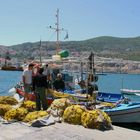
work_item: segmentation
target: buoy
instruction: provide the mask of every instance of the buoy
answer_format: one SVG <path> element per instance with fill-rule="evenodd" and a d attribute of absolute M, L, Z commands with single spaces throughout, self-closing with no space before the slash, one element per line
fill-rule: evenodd
<path fill-rule="evenodd" d="M 61 56 L 59 55 L 53 55 L 52 58 L 54 61 L 60 61 L 61 60 Z"/>

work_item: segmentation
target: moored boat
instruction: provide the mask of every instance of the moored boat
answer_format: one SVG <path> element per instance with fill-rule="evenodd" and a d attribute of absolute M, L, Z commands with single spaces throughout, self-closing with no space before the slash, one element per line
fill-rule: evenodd
<path fill-rule="evenodd" d="M 120 89 L 121 91 L 121 93 L 126 94 L 133 94 L 131 95 L 136 94 L 140 94 L 140 90 L 127 89 Z"/>
<path fill-rule="evenodd" d="M 21 67 L 9 66 L 3 66 L 2 65 L 1 70 L 12 71 L 23 71 L 23 68 Z"/>
<path fill-rule="evenodd" d="M 98 92 L 97 100 L 105 102 L 110 102 L 114 103 L 118 102 L 118 101 L 123 99 L 124 97 L 122 94 L 118 93 L 110 93 L 102 92 Z"/>
<path fill-rule="evenodd" d="M 14 94 L 18 95 L 18 97 L 19 99 L 24 98 L 25 94 L 25 93 L 22 89 L 18 88 L 16 88 L 16 93 Z M 35 94 L 31 93 L 28 94 L 28 99 L 32 101 L 35 101 L 36 99 Z M 47 97 L 48 106 L 49 105 L 53 102 L 54 99 L 50 97 Z"/>
<path fill-rule="evenodd" d="M 106 108 L 102 110 L 104 111 L 110 116 L 113 123 L 140 123 L 140 102 L 135 102 L 137 103 L 131 103 L 125 104 L 121 103 L 123 104 L 118 104 L 116 107 L 112 108 Z"/>
<path fill-rule="evenodd" d="M 53 98 L 57 98 L 57 95 L 59 95 L 59 98 L 61 94 L 63 98 L 63 95 L 65 96 L 69 95 L 76 98 L 80 101 L 85 100 L 90 101 L 87 98 L 87 94 L 76 93 L 76 91 L 72 90 L 65 90 L 63 94 L 63 92 L 62 93 L 60 92 L 54 91 L 50 89 L 49 88 L 49 93 L 50 91 L 52 96 L 47 97 L 47 101 L 48 99 L 50 103 L 55 99 Z M 94 93 L 96 94 L 96 97 L 97 101 L 106 102 L 114 103 L 118 102 L 124 98 L 121 94 L 117 93 L 111 93 L 99 92 Z M 18 96 L 20 96 L 24 97 L 25 93 L 23 89 L 23 87 L 15 87 L 16 89 L 16 93 L 20 95 Z M 35 101 L 35 95 L 33 93 L 29 93 L 28 95 L 28 99 L 34 101 Z M 57 94 L 53 94 L 53 92 L 57 92 Z M 53 97 L 54 96 L 56 97 Z"/>

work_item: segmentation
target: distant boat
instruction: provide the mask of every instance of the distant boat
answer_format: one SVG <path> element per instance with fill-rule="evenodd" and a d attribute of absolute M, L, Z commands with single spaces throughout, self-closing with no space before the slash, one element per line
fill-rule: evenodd
<path fill-rule="evenodd" d="M 23 68 L 21 67 L 9 66 L 3 66 L 2 65 L 1 70 L 12 71 L 23 71 Z"/>
<path fill-rule="evenodd" d="M 107 73 L 96 73 L 96 75 L 107 75 Z"/>
<path fill-rule="evenodd" d="M 140 94 L 140 90 L 127 89 L 120 89 L 121 93 L 126 94 L 135 95 Z"/>

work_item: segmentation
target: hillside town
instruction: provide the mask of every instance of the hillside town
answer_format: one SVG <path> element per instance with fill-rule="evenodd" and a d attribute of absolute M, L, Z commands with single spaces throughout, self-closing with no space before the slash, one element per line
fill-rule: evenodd
<path fill-rule="evenodd" d="M 125 60 L 121 58 L 101 57 L 95 52 L 93 52 L 95 57 L 94 60 L 95 64 L 96 72 L 101 73 L 123 73 L 136 74 L 140 74 L 140 63 L 139 61 Z M 0 55 L 0 68 L 5 65 L 18 67 L 22 66 L 26 63 L 30 62 L 31 61 L 38 61 L 39 63 L 39 50 L 33 52 L 32 54 L 32 58 L 27 58 L 21 59 L 14 57 L 18 52 L 15 51 L 11 49 L 9 51 L 7 47 L 2 47 L 1 45 L 0 50 L 1 48 Z M 90 52 L 85 52 L 87 51 L 81 52 L 74 51 L 69 53 L 70 54 L 68 58 L 65 61 L 67 60 L 71 60 L 71 63 L 68 61 L 69 63 L 66 64 L 65 69 L 67 70 L 78 71 L 80 70 L 80 62 L 84 62 L 83 68 L 85 72 L 87 70 L 87 66 L 86 62 L 88 61 L 88 57 L 90 54 Z M 43 60 L 46 64 L 48 59 L 51 59 L 51 56 L 55 53 L 54 51 L 50 51 L 46 52 L 47 51 L 42 50 L 41 55 L 42 53 L 42 62 Z M 77 63 L 78 61 L 79 63 L 79 64 Z M 4 54 L 6 55 L 1 55 Z"/>

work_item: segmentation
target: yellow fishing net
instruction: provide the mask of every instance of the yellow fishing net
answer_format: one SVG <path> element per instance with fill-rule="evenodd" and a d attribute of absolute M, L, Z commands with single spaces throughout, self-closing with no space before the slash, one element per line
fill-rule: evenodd
<path fill-rule="evenodd" d="M 5 119 L 9 121 L 13 120 L 13 119 L 21 121 L 24 119 L 28 112 L 27 109 L 23 108 L 19 108 L 15 109 L 12 109 L 6 112 L 4 116 L 4 120 Z"/>
<path fill-rule="evenodd" d="M 5 104 L 0 104 L 0 115 L 2 116 L 6 115 L 4 114 L 11 109 L 12 109 L 11 105 Z"/>
<path fill-rule="evenodd" d="M 24 119 L 28 112 L 28 110 L 22 107 L 21 108 L 17 108 L 16 111 L 16 118 L 14 118 L 20 121 L 22 121 Z"/>
<path fill-rule="evenodd" d="M 66 108 L 63 115 L 63 120 L 66 122 L 74 124 L 81 124 L 81 116 L 82 114 L 85 110 L 85 108 L 79 105 L 73 105 L 71 106 Z"/>
<path fill-rule="evenodd" d="M 0 96 L 0 104 L 5 104 L 14 105 L 18 104 L 18 101 L 14 98 L 10 96 Z"/>
<path fill-rule="evenodd" d="M 57 117 L 57 116 L 61 117 L 62 116 L 64 111 L 67 107 L 71 105 L 70 100 L 66 98 L 62 98 L 60 99 L 55 99 L 47 110 L 51 115 L 52 113 L 52 115 Z"/>
<path fill-rule="evenodd" d="M 81 117 L 81 121 L 83 126 L 87 128 L 103 129 L 108 129 L 106 128 L 110 129 L 111 127 L 111 120 L 109 116 L 104 112 L 100 110 L 94 109 L 96 110 L 86 111 L 84 112 Z"/>
<path fill-rule="evenodd" d="M 27 100 L 29 101 L 24 101 L 22 105 L 20 106 L 25 108 L 29 111 L 34 111 L 36 108 L 36 103 L 32 101 L 31 101 Z"/>
<path fill-rule="evenodd" d="M 59 98 L 67 98 L 71 96 L 72 95 L 60 92 L 50 89 L 49 89 L 46 91 L 54 96 L 54 97 Z"/>
<path fill-rule="evenodd" d="M 33 112 L 29 112 L 26 116 L 23 121 L 26 122 L 30 122 L 37 119 L 48 115 L 48 112 L 46 111 L 35 111 Z"/>
<path fill-rule="evenodd" d="M 107 107 L 111 107 L 112 108 L 116 106 L 115 104 L 107 102 L 102 102 L 99 104 L 103 105 Z"/>

